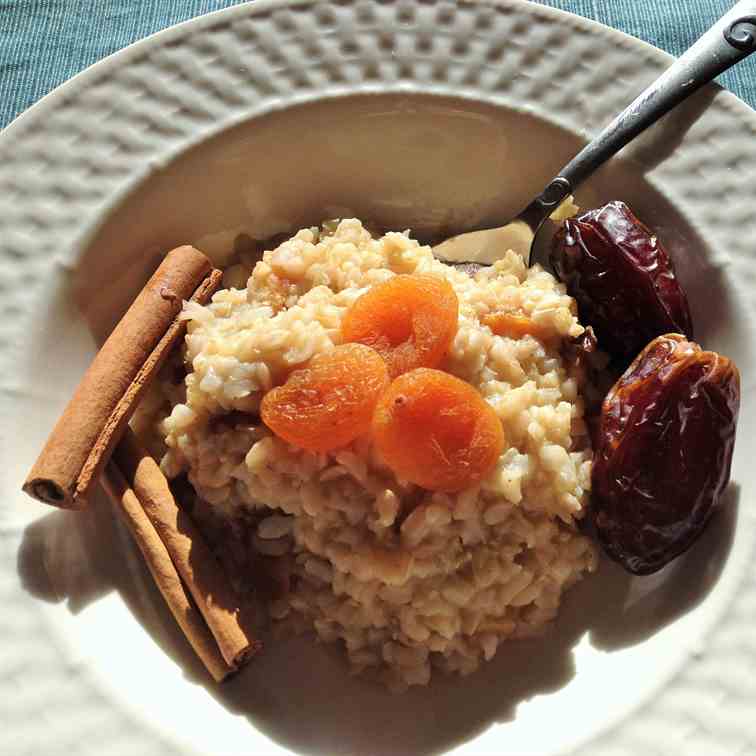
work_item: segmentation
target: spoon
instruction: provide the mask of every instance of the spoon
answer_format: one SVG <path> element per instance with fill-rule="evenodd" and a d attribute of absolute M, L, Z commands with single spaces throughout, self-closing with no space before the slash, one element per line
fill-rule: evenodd
<path fill-rule="evenodd" d="M 534 200 L 512 220 L 500 227 L 474 230 L 450 238 L 433 247 L 434 256 L 472 273 L 498 259 L 504 251 L 512 249 L 533 265 L 532 252 L 535 238 L 545 221 L 575 189 L 611 157 L 647 128 L 703 86 L 756 50 L 756 0 L 741 0 L 717 22 L 568 163 Z"/>

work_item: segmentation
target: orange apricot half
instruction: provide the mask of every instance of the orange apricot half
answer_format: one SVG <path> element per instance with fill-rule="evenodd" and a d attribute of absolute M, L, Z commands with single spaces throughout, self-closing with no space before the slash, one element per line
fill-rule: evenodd
<path fill-rule="evenodd" d="M 492 469 L 504 448 L 505 438 L 501 422 L 493 409 L 471 385 L 445 372 L 420 367 L 395 379 L 376 405 L 372 425 L 373 438 L 378 452 L 385 464 L 399 477 L 432 491 L 455 492 L 476 484 Z"/>
<path fill-rule="evenodd" d="M 263 398 L 261 404 L 261 418 L 274 434 L 295 446 L 312 451 L 325 452 L 344 446 L 370 430 L 372 416 L 376 403 L 389 384 L 388 370 L 382 357 L 374 350 L 361 344 L 345 344 L 315 356 L 306 365 L 291 372 L 284 384 L 269 391 Z"/>
<path fill-rule="evenodd" d="M 435 367 L 439 365 L 449 349 L 457 331 L 459 306 L 458 298 L 451 285 L 444 279 L 429 275 L 412 274 L 396 276 L 372 288 L 355 301 L 344 316 L 341 329 L 343 341 L 360 343 L 372 347 L 386 360 L 390 375 L 394 377 L 418 367 Z"/>

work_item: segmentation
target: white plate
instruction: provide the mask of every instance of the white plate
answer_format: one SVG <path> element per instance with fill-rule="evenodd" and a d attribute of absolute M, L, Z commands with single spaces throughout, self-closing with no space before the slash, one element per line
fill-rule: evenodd
<path fill-rule="evenodd" d="M 277 754 L 423 754 L 454 749 L 466 754 L 749 754 L 756 750 L 756 584 L 753 575 L 756 410 L 754 340 L 756 113 L 714 86 L 701 93 L 595 178 L 578 198 L 587 206 L 615 196 L 627 200 L 668 242 L 691 296 L 701 341 L 737 359 L 743 376 L 743 406 L 728 506 L 697 546 L 660 576 L 631 580 L 610 564 L 571 593 L 551 637 L 509 647 L 479 674 L 397 697 L 347 677 L 340 657 L 306 641 L 272 646 L 239 678 L 220 688 L 209 685 L 154 589 L 131 544 L 102 501 L 84 514 L 46 510 L 21 496 L 20 483 L 95 346 L 133 295 L 160 252 L 187 240 L 219 256 L 241 231 L 259 236 L 349 209 L 395 226 L 455 225 L 516 209 L 572 152 L 669 62 L 667 55 L 622 34 L 567 14 L 515 0 L 455 5 L 437 0 L 336 0 L 318 3 L 255 1 L 169 29 L 101 62 L 44 99 L 0 135 L 0 393 L 3 433 L 0 541 L 0 752 L 11 754 Z"/>

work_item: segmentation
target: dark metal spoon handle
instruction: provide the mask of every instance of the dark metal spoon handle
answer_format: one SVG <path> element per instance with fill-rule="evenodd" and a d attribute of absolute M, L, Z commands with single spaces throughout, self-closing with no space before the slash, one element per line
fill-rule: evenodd
<path fill-rule="evenodd" d="M 519 217 L 535 231 L 559 204 L 611 157 L 647 128 L 700 88 L 756 50 L 756 0 L 741 0 L 715 24 L 566 165 Z"/>

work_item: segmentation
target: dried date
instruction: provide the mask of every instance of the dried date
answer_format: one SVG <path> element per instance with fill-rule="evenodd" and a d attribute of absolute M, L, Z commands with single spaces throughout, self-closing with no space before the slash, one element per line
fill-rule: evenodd
<path fill-rule="evenodd" d="M 588 326 L 581 335 L 565 342 L 562 347 L 562 356 L 571 369 L 576 372 L 579 382 L 583 384 L 584 418 L 592 445 L 594 445 L 599 421 L 602 400 L 611 382 L 605 384 L 602 391 L 601 382 L 608 373 L 604 355 L 599 353 L 596 337 L 591 326 Z"/>
<path fill-rule="evenodd" d="M 593 326 L 602 350 L 629 361 L 653 338 L 664 333 L 680 332 L 693 339 L 693 329 L 687 298 L 676 277 L 671 259 L 657 237 L 637 219 L 628 206 L 622 202 L 616 201 L 567 221 L 555 236 L 550 260 L 556 272 L 578 304 L 581 322 Z"/>
<path fill-rule="evenodd" d="M 740 383 L 738 368 L 728 359 L 712 351 L 705 351 L 679 334 L 669 334 L 656 338 L 639 355 L 607 395 L 603 403 L 600 428 L 594 454 L 592 481 L 592 516 L 599 541 L 609 556 L 635 575 L 655 572 L 688 548 L 701 533 L 716 508 L 729 479 L 739 405 Z"/>
<path fill-rule="evenodd" d="M 562 356 L 571 364 L 580 369 L 585 369 L 589 367 L 590 356 L 595 354 L 598 350 L 598 346 L 595 334 L 592 327 L 588 326 L 581 335 L 567 341 L 562 348 Z"/>

